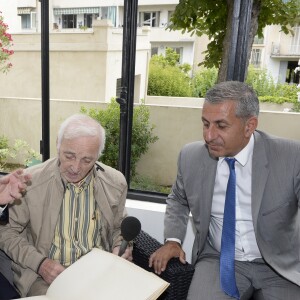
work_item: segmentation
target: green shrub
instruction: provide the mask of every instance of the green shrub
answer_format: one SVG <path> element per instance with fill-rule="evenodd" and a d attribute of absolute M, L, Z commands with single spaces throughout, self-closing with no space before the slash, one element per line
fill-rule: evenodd
<path fill-rule="evenodd" d="M 7 171 L 11 171 L 12 170 L 7 170 L 7 166 L 10 165 L 14 165 L 14 161 L 17 166 L 23 165 L 22 166 L 24 167 L 31 163 L 33 159 L 34 160 L 38 160 L 40 155 L 34 150 L 30 147 L 28 143 L 20 139 L 16 139 L 14 142 L 13 146 L 11 146 L 10 147 L 8 138 L 3 135 L 3 136 L 0 137 L 0 169 L 3 170 Z"/>
<path fill-rule="evenodd" d="M 260 96 L 262 97 L 258 97 L 260 102 L 266 102 L 279 104 L 288 103 L 294 103 L 294 101 L 290 101 L 290 98 L 286 97 L 274 96 Z"/>
<path fill-rule="evenodd" d="M 216 68 L 212 68 L 208 69 L 204 68 L 202 68 L 196 72 L 192 80 L 193 97 L 201 97 L 199 98 L 205 97 L 207 91 L 216 84 L 217 81 L 218 71 Z"/>
<path fill-rule="evenodd" d="M 256 92 L 261 102 L 270 102 L 279 104 L 287 102 L 288 103 L 293 103 L 297 102 L 297 89 L 296 85 L 292 84 L 282 83 L 275 83 L 273 78 L 269 75 L 266 70 L 256 69 L 252 66 L 249 66 L 248 73 L 246 81 Z"/>
<path fill-rule="evenodd" d="M 300 102 L 297 102 L 293 104 L 293 106 L 291 110 L 293 112 L 300 112 Z"/>
<path fill-rule="evenodd" d="M 191 70 L 192 69 L 190 64 L 186 63 L 182 63 L 184 64 L 179 65 L 180 70 L 186 74 L 188 74 Z"/>
<path fill-rule="evenodd" d="M 1 170 L 5 164 L 5 160 L 6 161 L 9 154 L 9 151 L 8 138 L 3 135 L 1 136 L 0 137 L 0 164 Z"/>
<path fill-rule="evenodd" d="M 156 183 L 150 178 L 146 176 L 143 176 L 139 175 L 133 177 L 130 185 L 131 189 L 133 189 L 151 192 L 156 192 L 160 193 L 169 194 L 171 191 L 171 186 L 162 186 Z"/>
<path fill-rule="evenodd" d="M 207 91 L 217 83 L 218 70 L 215 68 L 209 68 L 211 69 L 202 68 L 197 71 L 191 79 L 180 70 L 184 67 L 179 68 L 175 63 L 177 57 L 170 53 L 167 60 L 164 56 L 152 56 L 150 64 L 148 90 L 148 95 L 165 96 L 172 96 L 185 97 L 189 96 L 198 97 L 205 97 Z M 266 102 L 282 104 L 283 103 L 297 103 L 297 93 L 299 90 L 295 84 L 281 83 L 275 83 L 274 79 L 269 75 L 265 69 L 257 69 L 250 65 L 248 71 L 246 81 L 256 92 L 261 102 Z"/>
<path fill-rule="evenodd" d="M 175 66 L 179 67 L 181 66 L 184 68 L 189 68 L 185 65 L 189 65 L 187 64 L 180 65 L 179 60 L 180 60 L 180 56 L 176 51 L 171 48 L 167 47 L 165 52 L 165 56 L 161 55 L 163 54 L 157 55 L 153 55 L 151 58 L 151 63 L 154 64 L 159 65 L 163 67 L 167 66 L 171 66 L 175 67 Z"/>
<path fill-rule="evenodd" d="M 147 94 L 153 96 L 164 96 L 185 97 L 189 97 L 192 95 L 190 83 L 190 79 L 188 74 L 191 69 L 190 65 L 186 63 L 182 64 L 179 63 L 179 54 L 176 53 L 176 51 L 170 48 L 166 48 L 166 55 L 154 55 L 151 59 L 149 68 L 148 89 Z"/>
<path fill-rule="evenodd" d="M 88 111 L 85 107 L 81 107 L 81 112 L 87 114 L 99 122 L 106 130 L 106 143 L 104 151 L 101 157 L 102 162 L 114 168 L 118 169 L 119 143 L 120 110 L 119 105 L 114 98 L 111 102 L 106 109 L 99 109 L 93 108 Z M 132 132 L 131 155 L 131 176 L 136 175 L 136 165 L 141 156 L 147 152 L 151 144 L 158 140 L 158 137 L 153 134 L 154 126 L 149 124 L 150 113 L 148 107 L 143 104 L 134 107 Z"/>
<path fill-rule="evenodd" d="M 183 72 L 182 72 L 180 68 L 176 66 L 172 66 L 168 65 L 164 66 L 154 63 L 150 62 L 149 73 L 148 85 L 148 89 L 147 93 L 151 96 L 165 96 L 184 97 L 188 97 L 192 96 L 189 77 Z"/>
<path fill-rule="evenodd" d="M 248 69 L 248 75 L 247 73 L 246 83 L 253 87 L 253 88 L 256 92 L 258 96 L 271 96 L 275 95 L 276 85 L 273 79 L 267 72 L 265 69 L 257 69 L 250 65 Z"/>
<path fill-rule="evenodd" d="M 179 62 L 180 56 L 176 51 L 171 48 L 167 47 L 166 50 L 165 56 L 165 60 L 167 64 L 167 65 L 174 66 L 179 65 Z"/>
<path fill-rule="evenodd" d="M 288 99 L 284 102 L 287 102 L 293 103 L 297 102 L 297 92 L 300 90 L 298 90 L 296 85 L 294 84 L 289 84 L 285 83 L 283 84 L 277 84 L 276 88 L 276 92 L 275 92 L 278 97 L 283 97 Z"/>

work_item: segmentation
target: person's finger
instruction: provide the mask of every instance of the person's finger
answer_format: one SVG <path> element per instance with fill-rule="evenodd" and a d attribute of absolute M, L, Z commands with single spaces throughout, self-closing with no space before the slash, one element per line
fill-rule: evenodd
<path fill-rule="evenodd" d="M 179 259 L 181 263 L 186 264 L 186 260 L 185 253 L 183 250 L 181 253 L 180 251 Z"/>

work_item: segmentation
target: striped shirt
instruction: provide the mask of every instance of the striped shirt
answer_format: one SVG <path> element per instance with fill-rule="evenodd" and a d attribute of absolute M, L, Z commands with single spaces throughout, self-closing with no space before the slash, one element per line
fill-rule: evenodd
<path fill-rule="evenodd" d="M 66 183 L 66 189 L 56 227 L 53 241 L 49 253 L 48 257 L 58 262 L 66 267 L 77 261 L 82 256 L 89 252 L 94 247 L 101 248 L 101 240 L 99 232 L 99 227 L 100 211 L 94 198 L 93 189 L 94 178 L 92 172 L 77 185 L 70 183 Z"/>

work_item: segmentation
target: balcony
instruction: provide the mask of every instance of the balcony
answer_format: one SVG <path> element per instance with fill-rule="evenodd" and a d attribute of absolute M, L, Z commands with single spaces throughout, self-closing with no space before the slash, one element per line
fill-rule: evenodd
<path fill-rule="evenodd" d="M 271 56 L 274 57 L 284 57 L 295 58 L 299 58 L 300 54 L 300 27 L 294 27 L 293 29 L 294 35 L 288 34 L 288 35 L 281 33 L 279 39 L 276 37 L 272 38 L 273 42 L 272 41 Z"/>
<path fill-rule="evenodd" d="M 290 43 L 281 42 L 279 43 L 272 43 L 271 53 L 271 57 L 282 57 L 299 58 L 300 54 L 300 44 L 291 44 L 291 40 Z"/>
<path fill-rule="evenodd" d="M 37 2 L 39 1 L 35 0 L 18 0 L 17 3 L 17 7 L 20 8 L 36 8 L 37 6 Z"/>
<path fill-rule="evenodd" d="M 181 31 L 171 31 L 167 29 L 164 27 L 150 27 L 149 26 L 150 30 L 149 34 L 151 42 L 175 42 L 173 41 L 180 42 L 194 42 L 195 40 L 195 35 L 191 36 L 190 33 L 188 33 L 182 34 Z"/>

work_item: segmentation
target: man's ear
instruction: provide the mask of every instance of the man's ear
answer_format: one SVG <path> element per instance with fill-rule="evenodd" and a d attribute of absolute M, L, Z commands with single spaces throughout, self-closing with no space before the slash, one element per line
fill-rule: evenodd
<path fill-rule="evenodd" d="M 245 133 L 246 137 L 250 137 L 256 129 L 258 125 L 258 118 L 255 116 L 253 116 L 248 119 L 247 118 L 245 129 Z"/>

